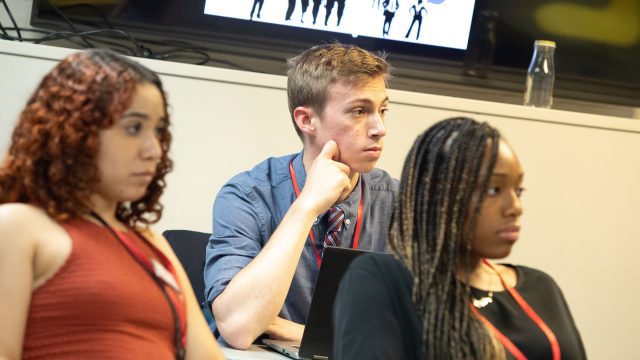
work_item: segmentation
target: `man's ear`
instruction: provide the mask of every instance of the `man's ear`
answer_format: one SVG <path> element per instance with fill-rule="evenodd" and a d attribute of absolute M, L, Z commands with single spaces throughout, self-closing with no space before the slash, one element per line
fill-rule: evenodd
<path fill-rule="evenodd" d="M 299 106 L 294 109 L 293 114 L 294 120 L 298 128 L 306 137 L 314 137 L 316 129 L 315 126 L 315 121 L 316 113 L 311 107 L 307 106 Z"/>

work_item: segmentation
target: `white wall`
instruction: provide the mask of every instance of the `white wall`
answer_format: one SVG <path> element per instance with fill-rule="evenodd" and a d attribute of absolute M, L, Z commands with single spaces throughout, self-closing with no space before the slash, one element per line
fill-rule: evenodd
<path fill-rule="evenodd" d="M 640 358 L 640 351 L 634 343 L 640 331 L 640 310 L 635 300 L 640 297 L 640 274 L 635 260 L 640 251 L 640 168 L 637 159 L 640 154 L 640 121 L 635 120 L 539 109 L 390 90 L 391 101 L 385 152 L 378 165 L 398 178 L 407 151 L 417 135 L 435 121 L 454 115 L 465 115 L 488 121 L 502 130 L 521 158 L 525 172 L 524 219 L 521 239 L 509 261 L 543 269 L 553 275 L 563 289 L 572 309 L 591 359 Z M 140 61 L 161 74 L 172 106 L 174 142 L 171 152 L 177 166 L 168 179 L 168 188 L 163 200 L 166 210 L 157 230 L 180 228 L 210 231 L 211 205 L 217 191 L 228 178 L 240 171 L 248 169 L 264 158 L 298 151 L 301 146 L 289 119 L 286 103 L 285 82 L 283 77 L 148 60 Z M 52 47 L 0 42 L 0 154 L 8 147 L 10 132 L 24 103 L 41 78 L 68 50 Z"/>

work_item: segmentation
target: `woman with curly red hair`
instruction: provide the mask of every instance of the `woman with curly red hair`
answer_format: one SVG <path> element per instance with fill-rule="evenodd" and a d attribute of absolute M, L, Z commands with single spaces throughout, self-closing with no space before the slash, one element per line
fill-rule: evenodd
<path fill-rule="evenodd" d="M 165 175 L 173 168 L 168 153 L 171 139 L 165 94 L 158 76 L 143 66 L 109 51 L 93 50 L 73 54 L 62 60 L 42 81 L 22 112 L 13 134 L 9 151 L 0 168 L 0 316 L 3 326 L 0 336 L 0 358 L 134 358 L 223 358 L 206 324 L 184 271 L 165 239 L 149 229 L 148 225 L 159 220 L 163 209 L 159 199 L 165 186 Z"/>

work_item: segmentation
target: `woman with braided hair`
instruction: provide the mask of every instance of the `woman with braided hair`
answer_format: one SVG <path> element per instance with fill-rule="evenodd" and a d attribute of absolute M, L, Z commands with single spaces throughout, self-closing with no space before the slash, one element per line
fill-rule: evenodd
<path fill-rule="evenodd" d="M 515 152 L 494 127 L 467 118 L 452 118 L 437 123 L 418 137 L 406 159 L 388 241 L 393 255 L 372 253 L 361 256 L 353 262 L 342 281 L 334 304 L 334 355 L 336 359 L 561 359 L 582 359 L 586 357 L 579 333 L 561 291 L 551 277 L 541 271 L 522 266 L 492 264 L 487 259 L 505 258 L 519 237 L 523 172 Z"/>

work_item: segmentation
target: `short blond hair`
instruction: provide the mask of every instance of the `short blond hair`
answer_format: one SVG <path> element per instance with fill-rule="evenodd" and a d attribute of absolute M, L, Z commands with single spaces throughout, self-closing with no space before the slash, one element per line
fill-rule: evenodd
<path fill-rule="evenodd" d="M 386 54 L 376 54 L 355 46 L 334 42 L 332 43 L 315 46 L 288 60 L 288 71 L 287 90 L 289 110 L 297 133 L 302 139 L 302 134 L 294 119 L 294 109 L 300 106 L 309 106 L 317 112 L 322 113 L 327 102 L 329 86 L 339 81 L 349 84 L 358 84 L 382 75 L 386 84 L 391 76 L 391 65 L 385 60 Z"/>

